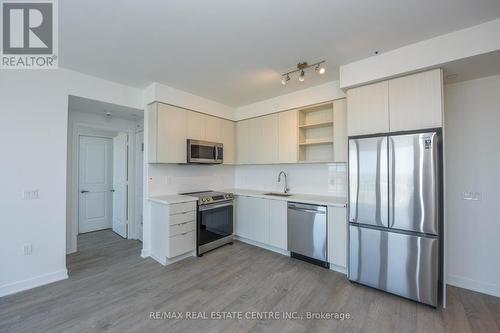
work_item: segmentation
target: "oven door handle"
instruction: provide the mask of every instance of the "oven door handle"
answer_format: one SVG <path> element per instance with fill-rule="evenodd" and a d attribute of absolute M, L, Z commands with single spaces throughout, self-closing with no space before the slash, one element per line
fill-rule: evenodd
<path fill-rule="evenodd" d="M 228 207 L 233 205 L 233 202 L 231 201 L 227 202 L 218 204 L 211 204 L 199 206 L 199 211 L 205 211 L 219 208 Z"/>

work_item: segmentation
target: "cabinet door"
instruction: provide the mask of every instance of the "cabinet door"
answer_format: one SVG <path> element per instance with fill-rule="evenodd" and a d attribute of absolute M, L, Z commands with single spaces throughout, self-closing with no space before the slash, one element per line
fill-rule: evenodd
<path fill-rule="evenodd" d="M 236 123 L 236 146 L 237 164 L 248 164 L 249 160 L 249 140 L 250 136 L 249 129 L 250 131 L 249 124 L 249 120 L 244 120 Z"/>
<path fill-rule="evenodd" d="M 269 244 L 280 249 L 287 250 L 287 202 L 282 200 L 268 200 L 269 204 Z"/>
<path fill-rule="evenodd" d="M 390 121 L 390 132 L 409 130 L 443 127 L 443 114 L 442 107 L 443 103 L 442 90 L 442 72 L 440 68 L 434 70 L 389 80 L 389 99 Z"/>
<path fill-rule="evenodd" d="M 236 235 L 244 238 L 253 239 L 252 221 L 253 209 L 253 198 L 241 196 L 237 196 L 235 201 L 236 203 L 236 210 L 235 233 Z"/>
<path fill-rule="evenodd" d="M 187 118 L 187 110 L 164 104 L 158 104 L 157 125 L 157 163 L 186 163 Z"/>
<path fill-rule="evenodd" d="M 377 83 L 351 89 L 347 91 L 347 127 L 349 136 L 358 135 L 382 133 L 389 132 L 389 116 L 388 93 L 388 81 Z"/>
<path fill-rule="evenodd" d="M 333 264 L 340 267 L 346 267 L 347 263 L 347 225 L 346 208 L 340 207 L 328 206 L 328 261 Z"/>
<path fill-rule="evenodd" d="M 261 152 L 260 148 L 262 132 L 261 123 L 260 118 L 253 118 L 248 120 L 248 151 L 247 164 L 258 164 L 263 161 Z"/>
<path fill-rule="evenodd" d="M 256 142 L 258 142 L 258 156 L 259 154 L 258 162 L 265 164 L 276 163 L 278 160 L 278 132 L 279 128 L 278 123 L 278 114 L 272 114 L 257 118 L 256 117 L 258 126 L 260 130 L 260 135 L 256 138 Z"/>
<path fill-rule="evenodd" d="M 282 112 L 278 114 L 278 160 L 279 163 L 297 163 L 298 157 L 298 111 L 294 110 L 290 111 Z"/>
<path fill-rule="evenodd" d="M 205 130 L 205 123 L 204 118 L 206 117 L 204 114 L 192 111 L 187 111 L 187 138 L 191 139 L 200 140 L 205 140 L 206 133 Z"/>
<path fill-rule="evenodd" d="M 205 140 L 213 142 L 222 142 L 221 127 L 222 119 L 212 116 L 210 116 L 206 115 L 204 119 L 205 123 L 206 133 Z"/>
<path fill-rule="evenodd" d="M 235 147 L 236 143 L 235 130 L 235 124 L 233 121 L 220 119 L 221 123 L 221 132 L 222 142 L 224 145 L 224 164 L 236 164 L 236 152 Z"/>
<path fill-rule="evenodd" d="M 334 162 L 347 162 L 348 150 L 347 122 L 347 106 L 346 99 L 342 99 L 338 100 L 335 100 L 333 104 L 334 104 L 333 129 L 334 135 L 333 139 L 334 143 Z"/>
<path fill-rule="evenodd" d="M 268 201 L 270 200 L 259 198 L 250 198 L 253 202 L 253 206 L 252 221 L 251 221 L 253 228 L 253 240 L 263 243 L 267 244 L 269 241 L 269 224 Z"/>

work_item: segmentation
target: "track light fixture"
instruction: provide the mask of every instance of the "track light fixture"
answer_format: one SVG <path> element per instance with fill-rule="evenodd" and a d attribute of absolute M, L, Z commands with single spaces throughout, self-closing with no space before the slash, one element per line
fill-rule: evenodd
<path fill-rule="evenodd" d="M 297 64 L 297 69 L 286 73 L 282 74 L 282 78 L 281 83 L 285 86 L 290 79 L 290 74 L 294 74 L 295 73 L 300 72 L 298 79 L 301 83 L 305 81 L 305 70 L 311 67 L 315 66 L 315 70 L 317 74 L 321 75 L 325 73 L 326 71 L 325 67 L 322 65 L 326 62 L 325 61 L 321 61 L 310 65 L 306 62 L 302 62 Z"/>
<path fill-rule="evenodd" d="M 286 76 L 282 76 L 281 84 L 282 82 L 283 86 L 284 84 L 285 86 L 290 79 L 290 76 L 287 74 Z"/>

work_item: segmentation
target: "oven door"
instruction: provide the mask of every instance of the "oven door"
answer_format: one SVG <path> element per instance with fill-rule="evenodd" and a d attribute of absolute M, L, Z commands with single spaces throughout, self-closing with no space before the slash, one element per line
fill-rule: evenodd
<path fill-rule="evenodd" d="M 231 201 L 225 202 L 199 206 L 198 217 L 197 244 L 200 246 L 213 242 L 225 237 L 233 235 L 233 202 Z"/>
<path fill-rule="evenodd" d="M 187 142 L 187 162 L 192 163 L 213 164 L 222 163 L 223 154 L 222 145 L 217 143 L 196 140 L 188 139 Z M 218 152 L 222 156 L 218 159 Z"/>

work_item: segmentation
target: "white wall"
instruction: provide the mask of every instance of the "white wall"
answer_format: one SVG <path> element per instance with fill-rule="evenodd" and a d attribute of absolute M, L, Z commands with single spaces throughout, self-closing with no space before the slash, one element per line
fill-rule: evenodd
<path fill-rule="evenodd" d="M 447 265 L 448 283 L 482 292 L 500 296 L 500 266 L 498 257 L 500 252 L 500 144 L 500 75 L 445 86 L 446 169 L 447 195 L 446 207 L 447 219 L 447 246 L 448 260 Z M 482 201 L 466 201 L 461 199 L 464 191 L 481 192 Z"/>
<path fill-rule="evenodd" d="M 236 166 L 235 171 L 235 188 L 252 189 L 267 191 L 282 191 L 283 185 L 283 178 L 281 184 L 277 183 L 278 173 L 283 170 L 287 173 L 288 186 L 291 192 L 324 195 L 330 195 L 343 197 L 347 196 L 347 165 L 344 163 L 337 163 L 327 164 L 322 163 L 318 164 L 293 164 L 271 165 L 248 165 Z"/>
<path fill-rule="evenodd" d="M 343 89 L 412 72 L 420 71 L 427 68 L 438 67 L 449 62 L 495 51 L 500 49 L 500 18 L 486 23 L 433 38 L 406 46 L 345 65 L 340 67 L 340 85 Z"/>
<path fill-rule="evenodd" d="M 234 112 L 234 120 L 238 121 L 241 120 L 276 112 L 288 110 L 320 103 L 342 98 L 345 98 L 345 93 L 339 88 L 339 81 L 333 81 L 327 83 L 280 96 L 239 107 Z M 284 87 L 284 92 L 286 91 L 286 87 Z"/>
<path fill-rule="evenodd" d="M 68 101 L 69 94 L 141 109 L 142 101 L 141 91 L 72 71 L 61 69 L 54 70 L 2 71 L 0 76 L 0 149 L 4 158 L 0 166 L 0 255 L 0 296 L 60 279 L 66 278 L 66 176 Z M 23 201 L 23 190 L 39 189 L 39 200 Z M 23 254 L 23 244 L 33 244 L 33 253 L 30 257 Z"/>

